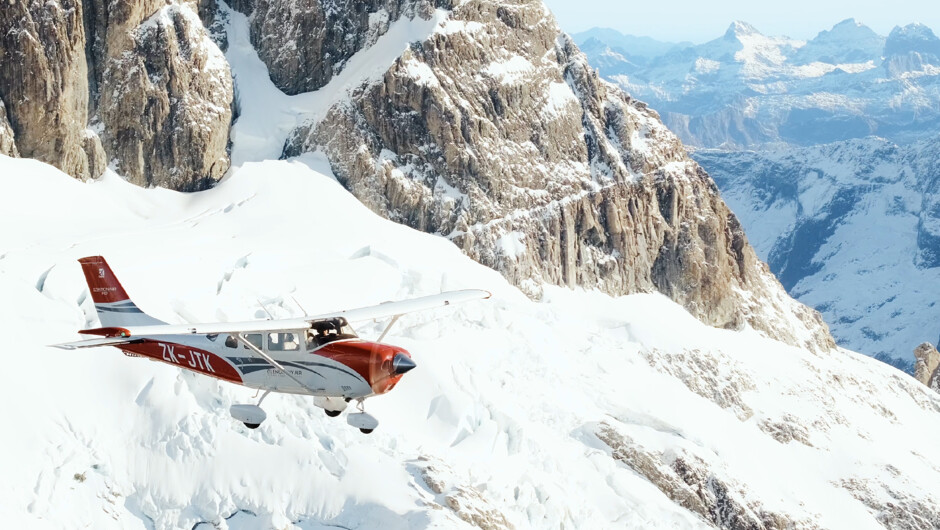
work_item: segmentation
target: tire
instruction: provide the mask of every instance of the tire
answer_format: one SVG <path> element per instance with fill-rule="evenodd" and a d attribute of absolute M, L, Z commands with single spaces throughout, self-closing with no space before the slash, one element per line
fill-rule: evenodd
<path fill-rule="evenodd" d="M 261 424 L 248 423 L 244 423 L 245 426 L 250 429 L 257 429 L 260 425 Z"/>
<path fill-rule="evenodd" d="M 369 434 L 373 432 L 374 430 L 375 429 L 370 429 L 360 428 L 360 431 L 364 434 Z"/>
<path fill-rule="evenodd" d="M 325 414 L 330 417 L 336 417 L 340 415 L 342 411 L 334 411 L 326 409 L 324 409 Z"/>

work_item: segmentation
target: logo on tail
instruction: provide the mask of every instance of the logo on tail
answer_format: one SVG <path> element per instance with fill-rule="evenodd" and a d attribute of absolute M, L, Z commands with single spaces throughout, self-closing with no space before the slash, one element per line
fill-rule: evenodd
<path fill-rule="evenodd" d="M 102 256 L 93 256 L 79 259 L 97 312 L 102 325 L 107 327 L 163 324 L 164 322 L 149 316 L 139 309 L 129 297 L 124 289 Z"/>

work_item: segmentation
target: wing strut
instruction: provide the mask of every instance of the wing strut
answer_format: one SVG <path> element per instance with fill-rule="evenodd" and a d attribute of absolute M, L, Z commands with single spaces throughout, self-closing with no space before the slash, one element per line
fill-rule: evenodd
<path fill-rule="evenodd" d="M 399 315 L 394 315 L 382 333 L 375 342 L 381 342 L 382 340 L 390 330 L 392 327 L 402 315 L 398 314 Z"/>
<path fill-rule="evenodd" d="M 237 339 L 248 348 L 259 355 L 272 365 L 283 372 L 287 376 L 295 382 L 302 388 L 308 391 L 311 395 L 315 395 L 317 393 L 297 378 L 287 370 L 278 362 L 246 339 L 242 332 L 238 332 L 236 335 Z"/>

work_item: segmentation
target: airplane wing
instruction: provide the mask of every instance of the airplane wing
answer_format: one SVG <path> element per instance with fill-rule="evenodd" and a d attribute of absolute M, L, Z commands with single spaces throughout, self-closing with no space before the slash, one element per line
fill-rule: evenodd
<path fill-rule="evenodd" d="M 413 312 L 475 300 L 491 298 L 491 293 L 483 290 L 463 290 L 449 292 L 401 301 L 383 303 L 379 305 L 324 314 L 308 318 L 311 320 L 335 317 L 343 317 L 350 321 L 364 321 L 402 315 Z"/>
<path fill-rule="evenodd" d="M 99 338 L 52 345 L 50 346 L 66 350 L 71 350 L 104 346 L 113 346 L 141 341 L 143 339 L 124 337 L 113 337 L 109 338 Z"/>
<path fill-rule="evenodd" d="M 310 328 L 312 321 L 329 318 L 342 317 L 350 321 L 360 321 L 393 317 L 413 312 L 469 301 L 489 298 L 492 294 L 483 290 L 460 290 L 395 302 L 387 302 L 373 306 L 292 319 L 281 319 L 215 323 L 170 325 L 130 326 L 119 329 L 124 336 L 100 339 L 93 339 L 54 346 L 66 349 L 117 345 L 144 337 L 168 335 L 244 333 L 305 329 Z M 84 330 L 83 333 L 100 334 L 117 328 L 101 328 L 102 333 L 95 333 L 100 330 Z"/>

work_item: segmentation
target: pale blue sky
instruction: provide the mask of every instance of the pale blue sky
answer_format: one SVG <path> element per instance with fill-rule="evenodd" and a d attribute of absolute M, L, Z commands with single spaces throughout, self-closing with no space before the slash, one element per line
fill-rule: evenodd
<path fill-rule="evenodd" d="M 699 43 L 721 36 L 733 20 L 747 21 L 766 35 L 787 35 L 794 38 L 807 39 L 847 18 L 854 18 L 867 25 L 880 34 L 887 35 L 894 26 L 917 22 L 925 24 L 936 32 L 940 26 L 940 3 L 936 0 L 897 0 L 876 2 L 869 0 L 778 0 L 771 2 L 736 0 L 545 0 L 565 31 L 573 33 L 595 26 L 609 27 L 625 33 L 670 41 L 689 40 Z"/>

